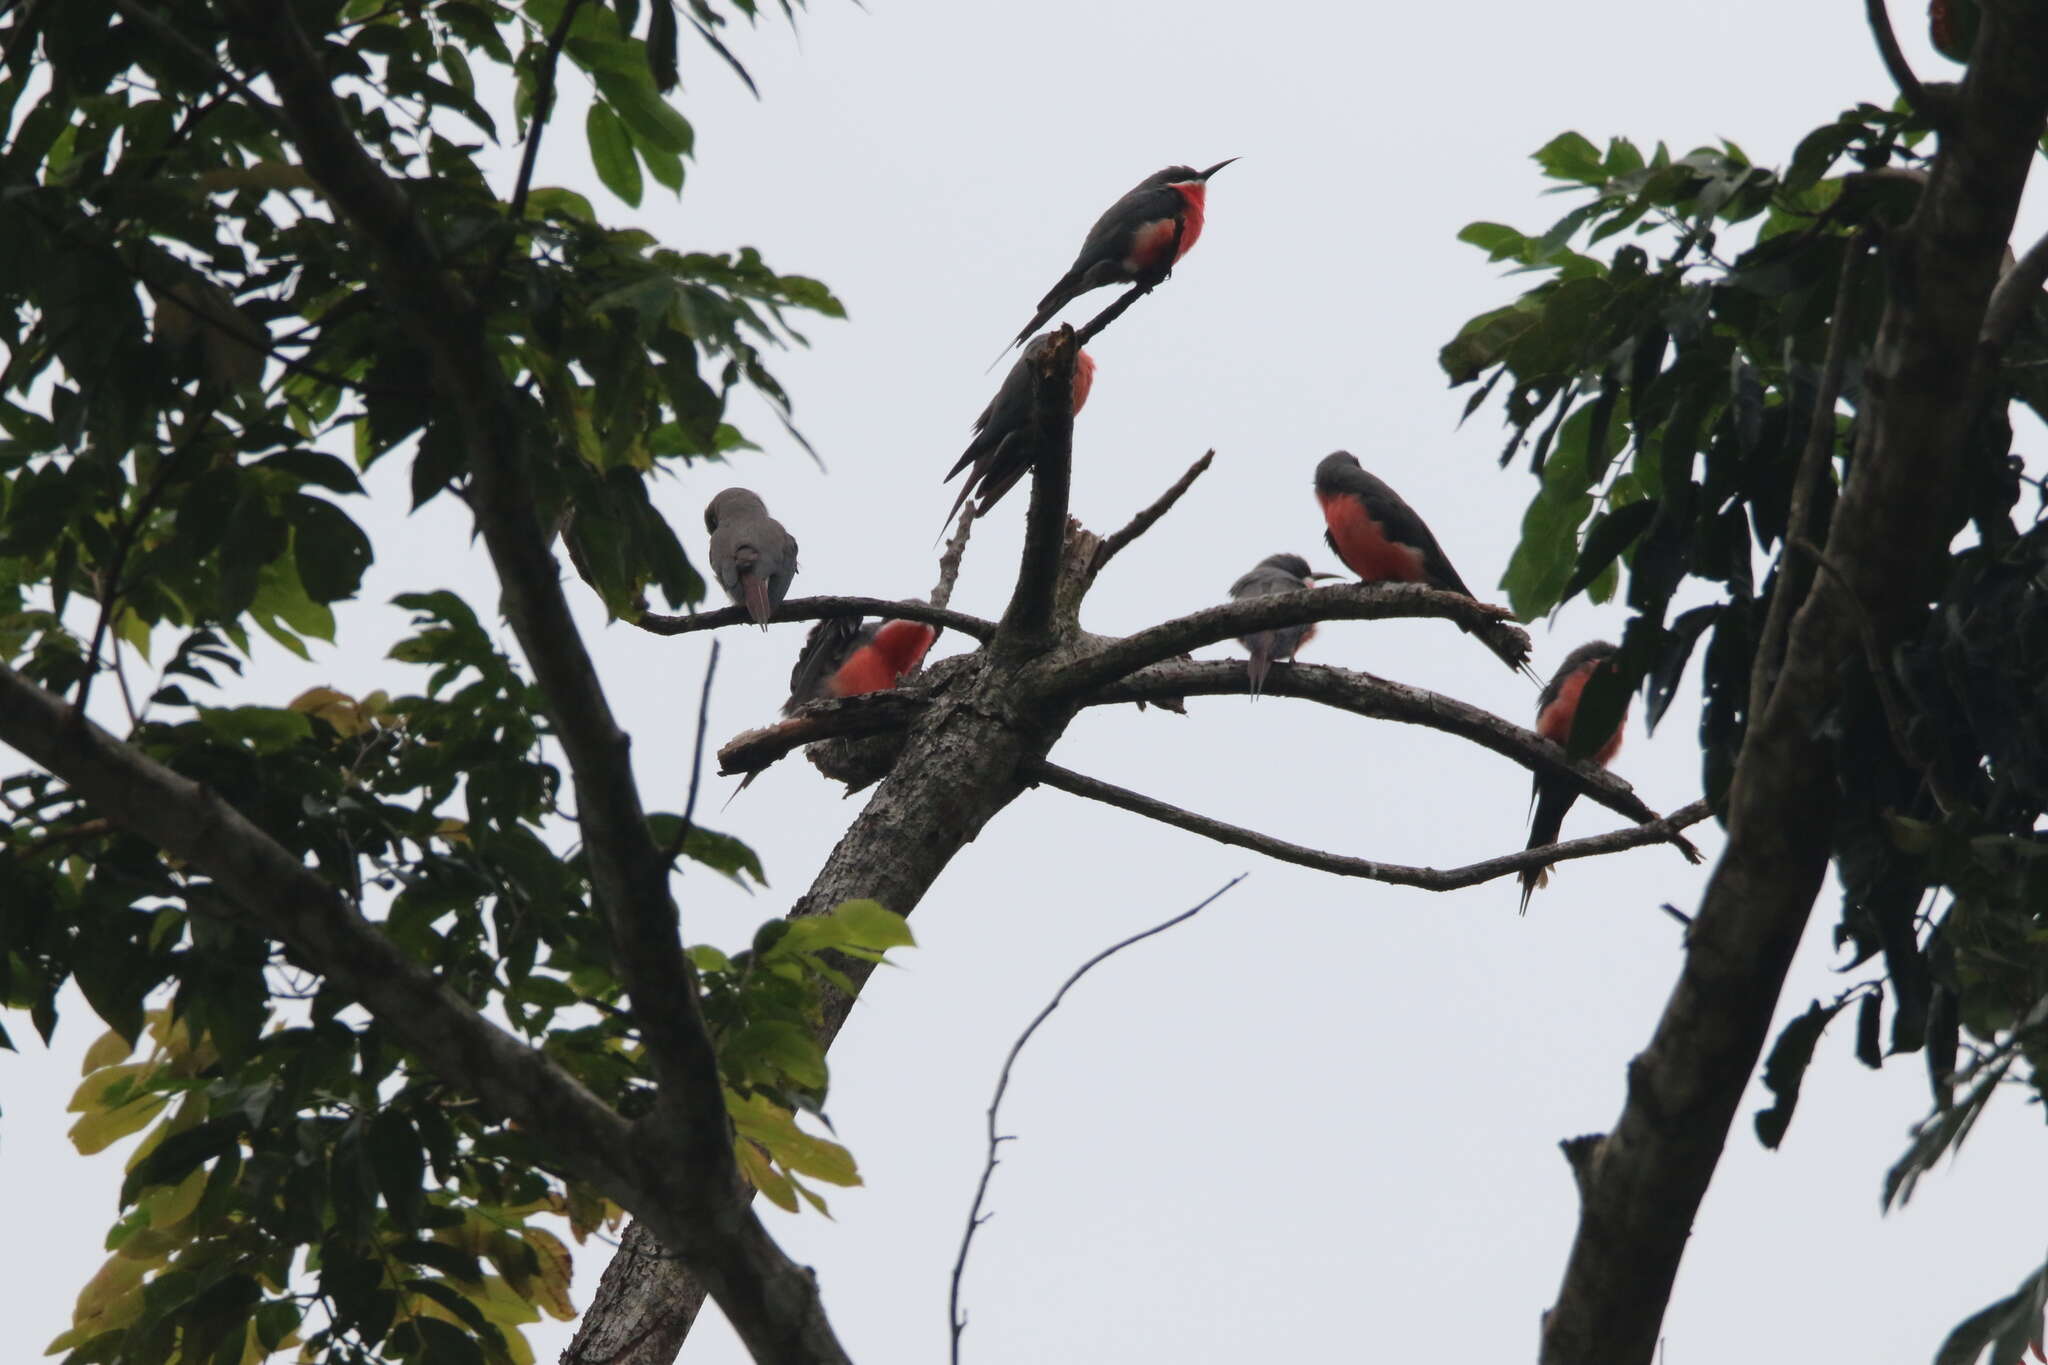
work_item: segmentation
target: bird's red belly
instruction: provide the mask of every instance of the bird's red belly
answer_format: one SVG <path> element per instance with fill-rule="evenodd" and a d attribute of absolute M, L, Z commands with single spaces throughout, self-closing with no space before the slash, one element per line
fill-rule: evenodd
<path fill-rule="evenodd" d="M 892 663 L 873 644 L 862 648 L 846 661 L 832 677 L 829 687 L 831 694 L 838 697 L 850 697 L 894 687 L 898 678 Z"/>
<path fill-rule="evenodd" d="M 1357 498 L 1343 493 L 1321 499 L 1328 530 L 1341 560 L 1365 582 L 1395 581 L 1420 582 L 1427 580 L 1421 550 L 1389 540 L 1378 523 Z"/>
<path fill-rule="evenodd" d="M 1593 664 L 1574 672 L 1562 685 L 1557 696 L 1539 715 L 1537 729 L 1544 737 L 1561 746 L 1568 745 L 1580 697 L 1592 674 Z M 1624 721 L 1592 756 L 1594 762 L 1602 766 L 1608 765 L 1621 747 L 1626 715 L 1624 711 Z"/>
<path fill-rule="evenodd" d="M 1172 260 L 1176 263 L 1187 254 L 1201 234 L 1202 218 L 1198 213 L 1188 213 L 1183 218 L 1179 245 L 1176 252 L 1173 247 L 1176 220 L 1172 218 L 1158 219 L 1140 226 L 1133 235 L 1130 249 L 1122 264 L 1126 271 L 1133 274 L 1156 268 L 1165 261 L 1169 251 L 1173 251 Z"/>
<path fill-rule="evenodd" d="M 832 695 L 839 697 L 853 696 L 893 688 L 903 676 L 917 668 L 937 634 L 932 628 L 920 623 L 897 620 L 885 623 L 877 632 L 875 639 L 852 655 L 832 677 L 828 687 Z"/>

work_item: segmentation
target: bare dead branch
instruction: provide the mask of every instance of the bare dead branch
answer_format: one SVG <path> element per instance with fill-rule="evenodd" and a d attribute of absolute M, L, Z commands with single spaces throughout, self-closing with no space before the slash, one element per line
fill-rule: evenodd
<path fill-rule="evenodd" d="M 1209 607 L 1136 633 L 1060 665 L 1045 682 L 1048 693 L 1061 694 L 1101 686 L 1156 663 L 1258 631 L 1320 621 L 1440 618 L 1472 628 L 1516 629 L 1506 622 L 1504 609 L 1483 605 L 1464 595 L 1408 583 L 1343 584 L 1236 600 Z"/>
<path fill-rule="evenodd" d="M 984 643 L 995 635 L 996 625 L 982 619 L 912 599 L 896 600 L 848 596 L 817 596 L 784 600 L 771 614 L 771 623 L 870 615 L 917 621 L 956 631 Z M 680 635 L 753 623 L 743 607 L 728 607 L 692 615 L 671 615 L 649 612 L 628 623 L 657 635 Z"/>
<path fill-rule="evenodd" d="M 1242 881 L 1248 874 L 1239 874 L 1196 905 L 1160 923 L 1124 939 L 1092 956 L 1069 976 L 1045 1007 L 1033 1018 L 1013 1044 L 1005 1060 L 986 1115 L 987 1155 L 952 1272 L 948 1311 L 952 1365 L 960 1365 L 960 1340 L 967 1322 L 959 1306 L 961 1280 L 974 1234 L 986 1219 L 981 1210 L 998 1158 L 999 1144 L 1006 1139 L 998 1133 L 999 1110 L 1019 1054 L 1037 1030 L 1061 1004 L 1069 991 L 1092 969 L 1123 950 L 1166 931 L 1194 917 Z"/>
<path fill-rule="evenodd" d="M 1094 555 L 1088 576 L 1092 580 L 1116 555 L 1163 518 L 1213 462 L 1215 451 L 1211 449 L 1202 456 L 1159 498 L 1135 515 L 1129 523 L 1103 541 Z"/>
<path fill-rule="evenodd" d="M 976 500 L 968 499 L 964 503 L 956 522 L 953 536 L 948 540 L 939 565 L 939 578 L 930 597 L 930 603 L 933 608 L 942 610 L 948 607 L 958 576 L 972 527 L 978 514 Z M 986 635 L 974 638 L 987 639 Z"/>
<path fill-rule="evenodd" d="M 1583 795 L 1642 825 L 1664 819 L 1640 800 L 1626 781 L 1590 762 L 1569 760 L 1561 746 L 1481 709 L 1434 692 L 1356 672 L 1325 666 L 1295 663 L 1268 673 L 1262 695 L 1293 697 L 1313 701 L 1365 717 L 1418 725 L 1463 738 L 1540 774 L 1554 776 L 1575 786 Z M 1249 696 L 1249 678 L 1243 660 L 1174 662 L 1155 665 L 1081 697 L 1082 707 L 1176 697 L 1214 695 Z M 1699 855 L 1680 834 L 1668 838 L 1696 861 Z"/>
<path fill-rule="evenodd" d="M 1514 852 L 1477 863 L 1450 869 L 1404 866 L 1325 852 L 1226 823 L 1040 760 L 1028 768 L 1028 775 L 1045 785 L 1138 814 L 1224 844 L 1245 848 L 1275 859 L 1339 875 L 1435 891 L 1456 890 L 1559 861 L 1603 855 L 1653 843 L 1668 842 L 1673 834 L 1705 818 L 1710 812 L 1704 800 L 1687 805 L 1660 820 L 1602 834 Z"/>
<path fill-rule="evenodd" d="M 1841 268 L 1820 379 L 1792 492 L 1778 564 L 1777 579 L 1753 663 L 1748 716 L 1760 714 L 1767 700 L 1794 606 L 1805 594 L 1811 573 L 1800 571 L 1787 549 L 1793 543 L 1812 534 L 1820 488 L 1829 475 L 1836 442 L 1837 408 L 1847 356 L 1856 328 L 1856 304 L 1866 250 L 1866 235 L 1860 230 L 1850 237 Z"/>
<path fill-rule="evenodd" d="M 1041 452 L 1032 468 L 1032 488 L 1018 579 L 998 630 L 1006 644 L 1030 653 L 1044 648 L 1051 630 L 1061 554 L 1066 538 L 1071 480 L 1074 372 L 1080 345 L 1070 327 L 1063 326 L 1036 360 L 1033 421 L 1042 435 Z"/>
<path fill-rule="evenodd" d="M 784 756 L 808 744 L 835 738 L 848 738 L 879 734 L 906 728 L 928 703 L 921 689 L 902 686 L 893 689 L 811 703 L 792 716 L 772 725 L 745 732 L 726 743 L 718 752 L 720 775 L 750 774 L 766 768 Z"/>

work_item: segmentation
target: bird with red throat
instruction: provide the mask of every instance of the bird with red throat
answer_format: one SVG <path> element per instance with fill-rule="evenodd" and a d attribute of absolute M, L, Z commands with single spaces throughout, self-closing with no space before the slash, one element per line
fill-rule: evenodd
<path fill-rule="evenodd" d="M 1311 571 L 1305 558 L 1288 552 L 1269 556 L 1237 579 L 1230 588 L 1230 598 L 1240 600 L 1308 589 L 1318 580 L 1337 578 L 1336 574 Z M 1291 662 L 1316 631 L 1312 623 L 1254 632 L 1238 640 L 1249 651 L 1248 673 L 1252 698 L 1260 696 L 1273 662 Z"/>
<path fill-rule="evenodd" d="M 1170 166 L 1147 177 L 1105 211 L 1090 230 L 1071 267 L 1041 300 L 1036 313 L 1011 344 L 1020 344 L 1037 332 L 1054 314 L 1079 295 L 1107 285 L 1161 281 L 1198 240 L 1204 227 L 1207 181 L 1236 157 L 1199 171 L 1187 166 Z"/>
<path fill-rule="evenodd" d="M 781 710 L 787 716 L 810 701 L 855 696 L 892 688 L 919 669 L 938 632 L 930 625 L 899 618 L 864 626 L 857 617 L 824 619 L 810 630 L 790 679 L 791 695 Z"/>
<path fill-rule="evenodd" d="M 1595 641 L 1582 645 L 1568 655 L 1539 695 L 1536 728 L 1541 735 L 1561 746 L 1569 746 L 1583 689 L 1601 668 L 1608 667 L 1617 650 L 1611 642 Z M 1532 799 L 1534 814 L 1527 848 L 1536 848 L 1557 842 L 1564 817 L 1579 796 L 1578 789 L 1560 778 L 1539 772 L 1533 780 Z M 1590 755 L 1592 761 L 1605 768 L 1621 747 L 1627 709 Z M 1526 914 L 1531 894 L 1548 880 L 1548 866 L 1538 866 L 1521 872 L 1521 912 Z"/>
<path fill-rule="evenodd" d="M 948 516 L 949 524 L 969 497 L 979 493 L 976 516 L 984 515 L 1034 466 L 1053 438 L 1036 419 L 1035 394 L 1038 362 L 1056 341 L 1056 335 L 1048 332 L 1033 339 L 1009 371 L 997 393 L 975 421 L 973 440 L 946 476 L 945 482 L 970 470 Z M 1086 350 L 1076 352 L 1072 388 L 1072 413 L 1079 414 L 1090 393 L 1096 364 Z"/>
<path fill-rule="evenodd" d="M 1426 524 L 1387 484 L 1363 468 L 1352 453 L 1337 450 L 1318 464 L 1313 485 L 1326 522 L 1325 540 L 1341 561 L 1365 583 L 1413 582 L 1477 600 L 1448 559 Z M 1505 624 L 1476 630 L 1460 621 L 1459 628 L 1478 637 L 1510 667 L 1529 674 L 1527 637 Z"/>
<path fill-rule="evenodd" d="M 775 608 L 784 600 L 797 570 L 797 542 L 778 521 L 769 516 L 763 500 L 749 489 L 734 487 L 720 491 L 705 508 L 705 523 L 710 534 L 709 563 L 721 587 L 734 604 L 745 608 L 750 618 L 765 629 Z"/>

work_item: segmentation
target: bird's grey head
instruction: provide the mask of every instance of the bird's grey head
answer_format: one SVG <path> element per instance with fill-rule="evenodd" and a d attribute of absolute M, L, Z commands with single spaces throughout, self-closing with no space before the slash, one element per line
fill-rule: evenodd
<path fill-rule="evenodd" d="M 721 491 L 713 497 L 707 506 L 704 515 L 707 531 L 716 532 L 722 522 L 750 516 L 767 516 L 765 504 L 757 494 L 743 487 L 733 487 Z"/>
<path fill-rule="evenodd" d="M 1299 555 L 1290 553 L 1280 553 L 1269 556 L 1260 562 L 1258 568 L 1279 570 L 1304 581 L 1309 579 L 1311 571 L 1305 558 Z"/>
<path fill-rule="evenodd" d="M 1318 487 L 1341 480 L 1349 473 L 1360 471 L 1362 467 L 1356 457 L 1347 451 L 1338 450 L 1321 459 L 1316 469 L 1315 482 Z"/>

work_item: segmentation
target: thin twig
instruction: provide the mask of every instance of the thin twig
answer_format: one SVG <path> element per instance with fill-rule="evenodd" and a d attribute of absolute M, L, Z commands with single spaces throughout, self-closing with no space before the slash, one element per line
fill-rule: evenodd
<path fill-rule="evenodd" d="M 1176 218 L 1173 237 L 1165 254 L 1166 266 L 1156 277 L 1140 281 L 1082 327 L 1076 335 L 1075 345 L 1077 350 L 1092 340 L 1140 299 L 1171 277 L 1173 266 L 1177 263 L 1185 223 L 1183 218 Z"/>
<path fill-rule="evenodd" d="M 912 599 L 899 601 L 866 597 L 817 596 L 785 600 L 771 612 L 770 622 L 787 622 L 880 614 L 885 619 L 906 619 L 953 630 L 982 642 L 992 637 L 997 629 L 994 623 Z M 637 628 L 659 635 L 672 636 L 753 623 L 745 608 L 736 606 L 690 615 L 671 615 L 647 612 L 629 622 Z"/>
<path fill-rule="evenodd" d="M 963 506 L 956 522 L 954 534 L 947 542 L 939 564 L 939 578 L 929 599 L 932 608 L 945 609 L 949 604 L 960 570 L 965 548 L 978 512 L 976 502 L 970 498 Z"/>
<path fill-rule="evenodd" d="M 1096 551 L 1089 572 L 1091 580 L 1121 551 L 1163 518 L 1213 462 L 1215 452 L 1212 448 L 1201 457 L 1160 497 L 1133 517 L 1129 523 L 1103 541 Z"/>
<path fill-rule="evenodd" d="M 1464 888 L 1558 861 L 1597 856 L 1670 840 L 1672 835 L 1706 818 L 1711 811 L 1704 801 L 1694 802 L 1660 819 L 1603 834 L 1523 850 L 1452 869 L 1399 865 L 1325 852 L 1214 819 L 1040 760 L 1026 768 L 1027 776 L 1056 789 L 1122 809 L 1227 845 L 1244 848 L 1278 860 L 1338 875 L 1441 892 Z"/>
<path fill-rule="evenodd" d="M 2021 322 L 2040 299 L 2044 283 L 2048 281 L 2048 235 L 2043 235 L 2014 265 L 1995 286 L 1986 310 L 1979 337 L 1979 349 L 1987 349 L 1995 355 L 2002 352 Z"/>
<path fill-rule="evenodd" d="M 1836 444 L 1836 413 L 1848 352 L 1856 322 L 1857 287 L 1860 282 L 1866 247 L 1866 236 L 1860 230 L 1850 237 L 1841 269 L 1820 380 L 1790 500 L 1785 533 L 1785 544 L 1812 535 L 1815 505 Z M 1752 667 L 1748 716 L 1758 716 L 1766 703 L 1797 599 L 1803 599 L 1806 581 L 1792 572 L 1790 557 L 1781 552 L 1777 581 Z"/>
<path fill-rule="evenodd" d="M 663 850 L 663 862 L 671 866 L 682 852 L 693 826 L 693 819 L 700 789 L 712 686 L 720 656 L 720 643 L 714 639 L 711 646 L 702 685 L 691 772 L 686 801 L 679 828 L 669 846 Z"/>
<path fill-rule="evenodd" d="M 1910 108 L 1926 117 L 1932 117 L 1924 87 L 1906 60 L 1893 29 L 1884 0 L 1866 0 L 1867 19 L 1885 66 Z"/>
<path fill-rule="evenodd" d="M 1068 977 L 1045 1007 L 1031 1021 L 1011 1047 L 1003 1065 L 987 1114 L 987 1155 L 953 1269 L 948 1307 L 952 1365 L 959 1365 L 961 1337 L 967 1322 L 959 1307 L 960 1287 L 966 1261 L 975 1232 L 988 1218 L 980 1212 L 997 1162 L 999 1144 L 1009 1139 L 998 1134 L 998 1112 L 1011 1078 L 1012 1070 L 1024 1046 L 1063 1001 L 1068 992 L 1093 968 L 1121 951 L 1193 918 L 1248 876 L 1242 872 L 1199 903 L 1169 919 L 1119 941 L 1088 959 Z"/>
<path fill-rule="evenodd" d="M 553 114 L 558 63 L 571 27 L 585 0 L 567 0 L 555 27 L 548 37 L 514 192 L 510 201 L 508 217 L 514 225 L 522 223 L 544 131 Z"/>
<path fill-rule="evenodd" d="M 215 409 L 210 403 L 194 414 L 189 434 L 161 460 L 132 517 L 121 527 L 105 577 L 98 617 L 92 635 L 77 696 L 72 704 L 75 715 L 82 719 L 99 666 L 98 661 L 116 604 L 125 589 L 122 580 L 133 545 L 167 489 L 172 472 L 185 455 L 208 431 Z"/>

